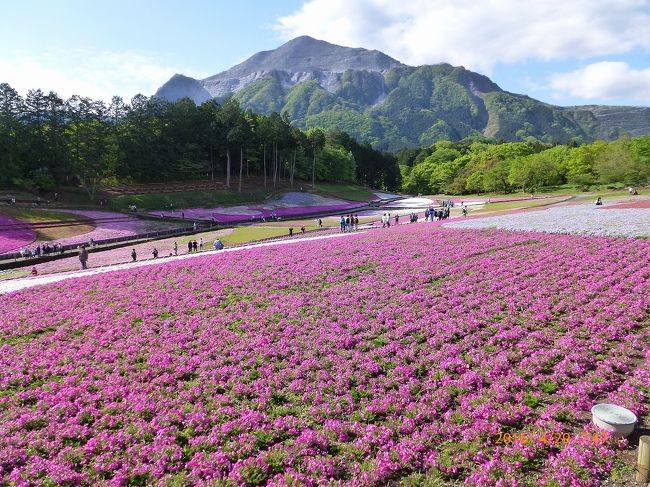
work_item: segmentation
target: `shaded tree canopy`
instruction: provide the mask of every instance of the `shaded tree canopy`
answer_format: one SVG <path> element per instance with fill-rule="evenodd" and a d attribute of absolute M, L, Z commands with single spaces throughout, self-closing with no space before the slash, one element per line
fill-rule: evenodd
<path fill-rule="evenodd" d="M 304 131 L 292 125 L 287 113 L 263 115 L 243 110 L 236 99 L 228 98 L 220 104 L 212 99 L 198 106 L 188 98 L 170 102 L 138 95 L 128 103 L 116 96 L 107 104 L 76 95 L 65 101 L 52 92 L 47 95 L 40 90 L 30 90 L 24 98 L 5 82 L 0 87 L 0 184 L 43 190 L 65 185 L 82 184 L 92 197 L 99 186 L 104 184 L 223 178 L 240 184 L 243 174 L 268 177 L 269 184 L 300 178 L 319 181 L 357 182 L 384 189 L 398 189 L 401 183 L 396 158 L 377 151 L 344 133 L 311 129 Z"/>

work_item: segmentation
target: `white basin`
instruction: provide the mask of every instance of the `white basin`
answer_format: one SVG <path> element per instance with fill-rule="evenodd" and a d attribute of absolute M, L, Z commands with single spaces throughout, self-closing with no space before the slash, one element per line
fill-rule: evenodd
<path fill-rule="evenodd" d="M 612 404 L 597 404 L 591 408 L 593 423 L 600 429 L 611 433 L 616 436 L 627 437 L 634 430 L 637 419 L 636 415 L 631 411 L 623 407 Z"/>

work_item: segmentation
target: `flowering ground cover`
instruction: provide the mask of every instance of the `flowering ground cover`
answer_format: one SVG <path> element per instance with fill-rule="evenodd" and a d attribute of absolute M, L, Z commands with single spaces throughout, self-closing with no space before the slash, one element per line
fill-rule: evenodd
<path fill-rule="evenodd" d="M 77 216 L 72 214 L 38 208 L 16 207 L 2 208 L 2 212 L 13 219 L 13 223 L 0 229 L 0 231 L 7 230 L 19 231 L 24 230 L 29 232 L 33 232 L 33 237 L 25 246 L 33 241 L 35 242 L 52 241 L 57 239 L 71 237 L 92 231 L 95 227 L 89 222 L 80 222 Z"/>
<path fill-rule="evenodd" d="M 158 216 L 162 215 L 181 218 L 217 221 L 221 223 L 240 223 L 263 218 L 268 219 L 274 216 L 285 218 L 292 218 L 328 212 L 342 212 L 360 207 L 363 203 L 347 201 L 335 198 L 328 198 L 318 195 L 301 192 L 287 192 L 277 199 L 259 203 L 226 207 L 204 208 L 194 208 L 180 209 L 173 211 L 151 212 L 152 215 Z"/>
<path fill-rule="evenodd" d="M 33 230 L 22 226 L 23 222 L 6 214 L 0 213 L 0 254 L 16 250 L 29 244 L 36 238 L 36 232 Z M 13 228 L 18 225 L 22 225 L 19 229 Z"/>
<path fill-rule="evenodd" d="M 103 211 L 79 210 L 59 210 L 63 212 L 92 219 L 95 226 L 94 230 L 84 234 L 56 240 L 62 245 L 87 243 L 91 238 L 95 241 L 120 237 L 133 236 L 144 233 L 175 228 L 179 228 L 178 224 L 139 219 L 135 217 L 122 213 Z"/>
<path fill-rule="evenodd" d="M 262 225 L 223 229 L 183 236 L 172 237 L 153 241 L 135 242 L 128 246 L 106 250 L 92 249 L 89 254 L 87 265 L 90 269 L 131 262 L 131 251 L 135 248 L 138 261 L 154 259 L 152 252 L 155 247 L 158 251 L 160 260 L 173 254 L 173 246 L 175 241 L 178 246 L 178 255 L 188 254 L 187 245 L 189 240 L 204 240 L 204 251 L 212 251 L 215 239 L 220 238 L 225 246 L 229 247 L 267 239 L 288 237 L 288 227 L 283 226 L 275 227 L 269 227 Z M 0 281 L 8 279 L 22 278 L 30 275 L 32 268 L 36 268 L 39 275 L 44 275 L 77 270 L 81 267 L 77 255 L 33 265 L 28 262 L 26 267 L 4 271 L 0 271 Z M 307 232 L 317 229 L 313 221 L 304 224 Z M 300 225 L 294 225 L 294 234 L 297 238 L 300 234 Z"/>
<path fill-rule="evenodd" d="M 635 201 L 626 201 L 612 204 L 608 204 L 602 208 L 606 209 L 610 209 L 614 208 L 619 209 L 635 209 L 633 208 L 642 209 L 650 209 L 650 199 L 646 198 L 642 199 L 639 199 Z"/>
<path fill-rule="evenodd" d="M 342 238 L 221 254 L 74 280 L 2 296 L 0 314 L 0 484 L 205 484 L 227 479 L 233 484 L 325 484 L 331 481 L 354 485 L 466 482 L 471 485 L 598 485 L 624 442 L 594 441 L 588 412 L 593 402 L 604 399 L 626 406 L 645 419 L 650 391 L 649 305 L 650 241 L 520 232 L 453 230 L 430 225 L 406 225 Z M 498 444 L 506 432 L 537 440 Z M 558 440 L 541 441 L 542 433 Z"/>
<path fill-rule="evenodd" d="M 477 219 L 470 219 L 448 223 L 444 225 L 451 228 L 496 228 L 509 230 L 532 231 L 538 231 L 552 233 L 568 233 L 603 236 L 617 236 L 640 237 L 650 235 L 650 208 L 610 208 L 606 206 L 598 207 L 592 204 L 575 204 L 558 206 L 542 210 L 535 210 L 488 217 Z"/>

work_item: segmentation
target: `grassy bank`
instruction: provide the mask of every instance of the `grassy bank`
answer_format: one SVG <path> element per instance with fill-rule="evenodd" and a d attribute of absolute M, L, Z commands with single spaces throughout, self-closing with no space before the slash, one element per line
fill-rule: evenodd
<path fill-rule="evenodd" d="M 138 209 L 147 211 L 158 210 L 168 210 L 172 204 L 174 209 L 204 207 L 209 207 L 262 201 L 273 193 L 269 190 L 260 189 L 252 192 L 237 192 L 220 190 L 214 191 L 196 191 L 165 193 L 158 193 L 138 195 L 126 195 L 114 197 L 111 201 L 111 208 L 118 210 L 122 210 L 126 209 L 131 205 L 136 205 Z"/>

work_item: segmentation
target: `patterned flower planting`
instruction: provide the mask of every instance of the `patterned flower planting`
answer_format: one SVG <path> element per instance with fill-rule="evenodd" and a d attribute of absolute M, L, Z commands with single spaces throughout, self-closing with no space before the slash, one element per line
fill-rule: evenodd
<path fill-rule="evenodd" d="M 21 248 L 33 242 L 36 237 L 36 232 L 33 230 L 24 228 L 25 223 L 17 219 L 4 214 L 0 213 L 0 254 L 12 251 L 16 251 Z M 16 225 L 21 225 L 22 229 L 11 228 Z"/>

